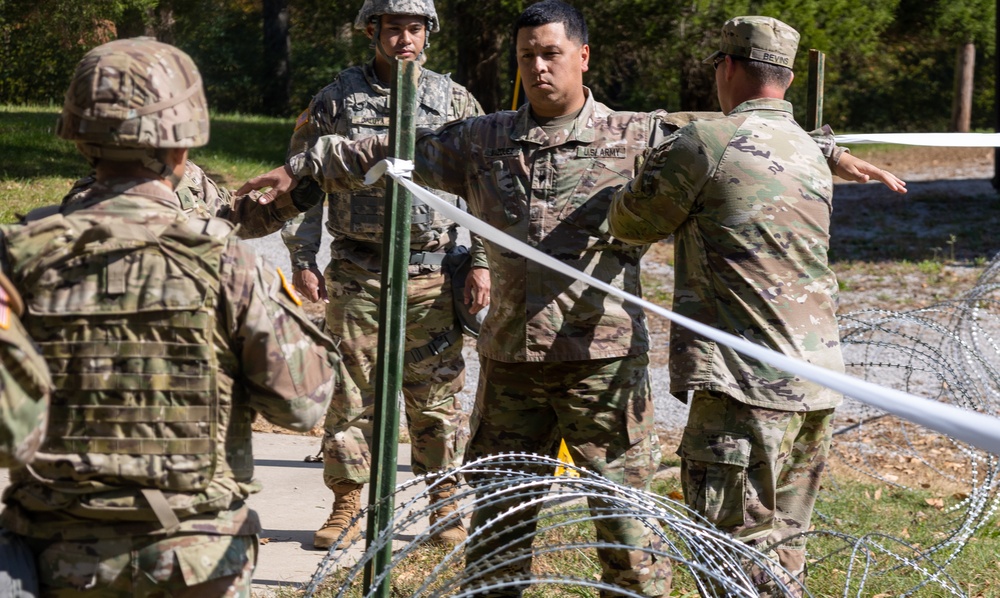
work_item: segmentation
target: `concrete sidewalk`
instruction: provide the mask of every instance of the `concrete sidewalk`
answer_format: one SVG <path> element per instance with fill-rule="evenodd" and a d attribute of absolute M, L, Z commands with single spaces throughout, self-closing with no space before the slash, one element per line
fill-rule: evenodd
<path fill-rule="evenodd" d="M 254 578 L 254 596 L 270 596 L 280 587 L 294 586 L 309 581 L 327 551 L 312 549 L 313 532 L 325 521 L 332 507 L 333 494 L 322 482 L 322 463 L 305 463 L 304 456 L 317 454 L 320 438 L 292 435 L 254 433 L 253 444 L 255 463 L 255 475 L 263 485 L 263 491 L 251 497 L 249 503 L 259 514 L 263 528 L 258 562 Z M 401 444 L 398 451 L 397 484 L 414 477 L 410 465 L 410 444 Z M 396 504 L 413 496 L 423 489 L 422 485 L 396 496 Z M 348 552 L 356 552 L 348 562 L 357 562 L 365 543 L 360 541 Z M 369 488 L 366 484 L 362 500 L 367 501 Z"/>
<path fill-rule="evenodd" d="M 322 463 L 305 463 L 304 456 L 317 454 L 321 440 L 316 437 L 280 434 L 255 433 L 253 439 L 256 478 L 263 484 L 263 491 L 249 498 L 250 506 L 259 514 L 263 528 L 257 566 L 254 578 L 254 596 L 265 597 L 274 595 L 278 589 L 294 587 L 309 581 L 327 551 L 312 548 L 313 533 L 325 520 L 331 509 L 333 496 L 322 482 Z M 399 445 L 397 483 L 414 477 L 410 468 L 410 444 Z M 0 469 L 0 492 L 9 484 L 8 470 Z M 397 504 L 423 490 L 421 486 L 396 497 Z M 358 548 L 349 562 L 355 563 L 365 545 L 362 541 L 357 543 Z M 367 501 L 368 485 L 363 492 L 363 499 Z"/>

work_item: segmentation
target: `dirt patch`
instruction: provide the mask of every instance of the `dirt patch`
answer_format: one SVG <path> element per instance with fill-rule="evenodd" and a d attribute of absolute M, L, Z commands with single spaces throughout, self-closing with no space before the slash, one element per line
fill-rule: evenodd
<path fill-rule="evenodd" d="M 967 179 L 991 178 L 993 174 L 995 148 L 962 148 L 942 147 L 863 145 L 852 145 L 851 153 L 897 175 L 908 182 Z"/>

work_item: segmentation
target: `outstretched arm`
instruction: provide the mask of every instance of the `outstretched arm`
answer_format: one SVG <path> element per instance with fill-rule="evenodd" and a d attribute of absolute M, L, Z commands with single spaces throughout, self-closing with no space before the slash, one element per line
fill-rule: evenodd
<path fill-rule="evenodd" d="M 236 193 L 237 197 L 255 191 L 269 189 L 267 192 L 258 197 L 256 201 L 261 204 L 271 203 L 275 197 L 289 192 L 297 186 L 298 178 L 293 175 L 290 167 L 286 164 L 273 170 L 253 178 L 244 183 Z"/>
<path fill-rule="evenodd" d="M 879 181 L 886 185 L 889 189 L 902 194 L 907 192 L 906 183 L 895 175 L 868 162 L 845 152 L 840 157 L 833 170 L 834 174 L 843 179 L 860 183 L 866 183 L 872 179 Z"/>

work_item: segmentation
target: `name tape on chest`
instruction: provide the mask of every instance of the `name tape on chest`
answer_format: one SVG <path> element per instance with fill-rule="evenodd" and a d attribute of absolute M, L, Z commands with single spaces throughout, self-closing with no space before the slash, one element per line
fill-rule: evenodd
<path fill-rule="evenodd" d="M 484 156 L 488 158 L 507 158 L 520 157 L 522 153 L 522 148 L 518 147 L 501 147 L 497 148 L 488 148 L 484 150 Z"/>
<path fill-rule="evenodd" d="M 386 127 L 390 126 L 390 116 L 353 116 L 351 119 L 351 125 L 369 126 Z"/>
<path fill-rule="evenodd" d="M 578 147 L 576 154 L 578 158 L 620 159 L 624 159 L 628 157 L 627 151 L 625 147 Z"/>

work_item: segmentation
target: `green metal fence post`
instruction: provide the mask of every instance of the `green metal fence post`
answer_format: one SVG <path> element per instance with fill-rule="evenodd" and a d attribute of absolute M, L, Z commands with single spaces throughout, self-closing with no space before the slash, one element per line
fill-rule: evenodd
<path fill-rule="evenodd" d="M 825 60 L 825 54 L 815 49 L 809 49 L 809 63 L 808 80 L 806 130 L 811 131 L 822 125 L 823 115 L 823 99 Z"/>
<path fill-rule="evenodd" d="M 366 546 L 370 547 L 373 541 L 388 527 L 394 508 L 393 494 L 396 482 L 399 423 L 398 399 L 401 389 L 407 304 L 407 272 L 409 261 L 411 195 L 404 187 L 390 180 L 387 185 L 383 228 L 384 232 L 377 360 L 375 388 L 374 427 L 371 447 L 372 461 Z M 393 67 L 393 78 L 390 106 L 393 118 L 390 127 L 390 155 L 412 161 L 414 154 L 415 126 L 415 102 L 419 67 L 414 61 L 396 61 Z M 364 586 L 371 589 L 373 581 L 385 572 L 391 560 L 392 548 L 390 542 L 364 565 Z M 389 598 L 391 580 L 387 574 L 379 584 L 374 595 L 383 598 Z"/>

